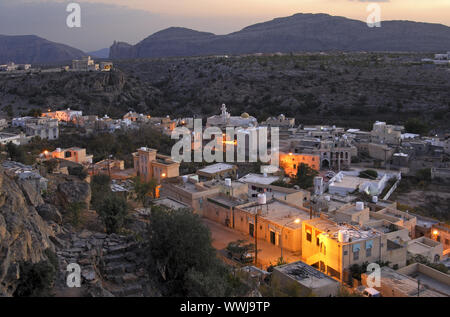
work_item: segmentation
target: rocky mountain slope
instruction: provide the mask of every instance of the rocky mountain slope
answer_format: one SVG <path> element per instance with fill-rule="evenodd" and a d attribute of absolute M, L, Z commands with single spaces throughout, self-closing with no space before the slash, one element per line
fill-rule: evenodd
<path fill-rule="evenodd" d="M 450 117 L 450 73 L 447 68 L 419 62 L 432 54 L 356 53 L 345 53 L 257 56 L 176 58 L 121 60 L 115 62 L 116 71 L 109 73 L 44 73 L 20 76 L 0 75 L 0 109 L 6 115 L 12 111 L 15 116 L 27 113 L 31 107 L 38 107 L 46 112 L 47 107 L 81 109 L 84 113 L 120 117 L 130 109 L 155 116 L 164 116 L 169 114 L 173 117 L 191 116 L 195 115 L 204 117 L 219 113 L 220 104 L 226 103 L 232 114 L 237 116 L 246 111 L 260 120 L 282 113 L 296 118 L 298 123 L 335 124 L 369 129 L 374 120 L 403 123 L 410 117 L 417 117 L 428 121 L 430 126 L 447 128 Z"/>
<path fill-rule="evenodd" d="M 156 98 L 160 92 L 155 88 L 119 71 L 106 73 L 102 72 L 82 73 L 65 72 L 59 73 L 44 73 L 21 76 L 11 76 L 4 74 L 0 76 L 0 107 L 4 108 L 10 105 L 15 115 L 19 115 L 28 111 L 30 106 L 39 107 L 45 111 L 48 107 L 55 108 L 69 108 L 82 110 L 87 114 L 93 114 L 115 116 L 121 116 L 131 108 L 135 108 L 141 111 L 145 111 L 144 100 Z"/>
<path fill-rule="evenodd" d="M 0 296 L 11 296 L 16 289 L 21 275 L 20 268 L 20 262 L 27 261 L 35 263 L 48 259 L 45 250 L 49 249 L 54 251 L 55 249 L 52 239 L 54 235 L 53 231 L 47 222 L 45 222 L 38 212 L 38 208 L 45 204 L 41 196 L 33 187 L 26 183 L 13 178 L 5 174 L 3 169 L 0 168 Z"/>
<path fill-rule="evenodd" d="M 237 32 L 225 35 L 219 35 L 182 28 L 169 28 L 158 32 L 148 37 L 134 46 L 121 42 L 113 44 L 110 49 L 110 58 L 117 59 L 155 57 L 192 56 L 226 54 L 271 53 L 279 52 L 320 51 L 331 51 L 335 50 L 348 51 L 447 51 L 450 40 L 450 28 L 444 25 L 406 21 L 383 21 L 380 28 L 369 28 L 366 23 L 341 17 L 324 14 L 295 14 L 295 15 L 249 26 Z"/>
<path fill-rule="evenodd" d="M 90 231 L 86 229 L 78 230 L 64 220 L 71 202 L 84 202 L 90 200 L 90 188 L 87 183 L 72 176 L 52 174 L 47 175 L 49 182 L 48 192 L 43 196 L 26 180 L 19 180 L 15 175 L 0 168 L 0 296 L 14 296 L 19 285 L 23 282 L 24 276 L 21 264 L 26 263 L 40 264 L 46 261 L 55 262 L 57 266 L 50 296 L 86 296 L 101 297 L 124 296 L 158 296 L 158 291 L 152 288 L 146 269 L 145 247 L 133 237 L 114 234 L 108 235 L 102 232 Z M 81 288 L 70 288 L 66 286 L 67 265 L 71 263 L 78 263 L 81 268 Z"/>
<path fill-rule="evenodd" d="M 0 35 L 0 64 L 11 62 L 15 62 L 16 64 L 25 63 L 29 63 L 33 64 L 40 63 L 51 63 L 65 61 L 69 61 L 73 59 L 79 58 L 85 55 L 85 53 L 78 49 L 63 44 L 52 42 L 34 35 L 9 36 L 5 35 Z"/>

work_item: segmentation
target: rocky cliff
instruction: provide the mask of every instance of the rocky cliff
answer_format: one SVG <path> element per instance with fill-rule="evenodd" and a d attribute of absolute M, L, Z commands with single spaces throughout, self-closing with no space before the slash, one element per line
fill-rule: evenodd
<path fill-rule="evenodd" d="M 47 224 L 39 214 L 37 210 L 44 203 L 39 193 L 31 186 L 5 174 L 3 169 L 0 168 L 0 296 L 12 296 L 18 284 L 21 275 L 20 268 L 20 262 L 25 261 L 35 263 L 48 259 L 45 253 L 46 249 L 54 250 L 54 245 L 52 241 L 54 237 L 53 231 L 49 224 Z"/>

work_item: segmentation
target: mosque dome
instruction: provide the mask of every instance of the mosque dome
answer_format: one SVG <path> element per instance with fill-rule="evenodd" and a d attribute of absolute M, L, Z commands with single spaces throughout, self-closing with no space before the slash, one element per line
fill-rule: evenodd
<path fill-rule="evenodd" d="M 251 116 L 247 113 L 245 112 L 241 114 L 241 118 L 248 118 Z"/>

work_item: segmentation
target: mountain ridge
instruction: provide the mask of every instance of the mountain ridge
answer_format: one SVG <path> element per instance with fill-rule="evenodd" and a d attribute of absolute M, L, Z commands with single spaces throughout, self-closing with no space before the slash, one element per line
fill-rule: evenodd
<path fill-rule="evenodd" d="M 71 60 L 86 55 L 83 51 L 61 43 L 53 42 L 35 35 L 0 35 L 0 64 L 14 62 L 18 64 L 29 63 L 48 63 Z"/>
<path fill-rule="evenodd" d="M 113 44 L 110 49 L 110 58 L 117 59 L 140 58 L 194 56 L 221 54 L 239 54 L 288 52 L 301 51 L 329 51 L 333 50 L 356 51 L 444 51 L 448 49 L 446 43 L 450 43 L 450 27 L 441 24 L 409 21 L 403 20 L 381 21 L 381 28 L 370 28 L 364 22 L 343 17 L 324 14 L 297 13 L 291 16 L 277 18 L 245 27 L 241 30 L 224 35 L 220 35 L 179 27 L 171 27 L 152 34 L 135 45 L 122 42 Z"/>

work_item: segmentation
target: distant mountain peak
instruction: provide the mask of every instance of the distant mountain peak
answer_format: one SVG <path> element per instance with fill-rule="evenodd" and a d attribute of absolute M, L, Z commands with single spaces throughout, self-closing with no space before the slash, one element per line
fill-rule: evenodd
<path fill-rule="evenodd" d="M 172 27 L 156 32 L 134 46 L 127 47 L 115 45 L 111 47 L 110 58 L 135 58 L 208 55 L 264 53 L 341 50 L 346 51 L 426 51 L 430 52 L 447 51 L 450 40 L 450 27 L 439 24 L 425 23 L 406 21 L 382 21 L 382 28 L 369 28 L 364 22 L 339 16 L 332 16 L 328 14 L 299 13 L 286 17 L 282 17 L 248 26 L 239 31 L 225 35 L 220 35 L 179 27 Z"/>
<path fill-rule="evenodd" d="M 0 63 L 4 63 L 12 61 L 16 63 L 50 63 L 63 61 L 67 61 L 81 57 L 86 54 L 82 51 L 64 44 L 56 43 L 34 35 L 20 35 L 14 36 L 4 35 L 0 35 Z"/>

